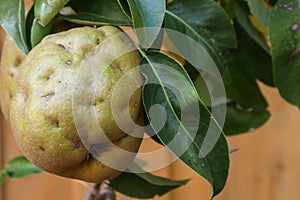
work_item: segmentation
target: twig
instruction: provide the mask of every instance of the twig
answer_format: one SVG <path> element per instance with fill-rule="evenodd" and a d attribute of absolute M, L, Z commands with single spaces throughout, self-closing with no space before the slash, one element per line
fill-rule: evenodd
<path fill-rule="evenodd" d="M 85 194 L 83 198 L 83 200 L 96 200 L 95 198 L 99 191 L 100 185 L 99 183 L 95 184 L 95 183 L 91 184 L 90 185 L 90 186 L 86 193 Z"/>
<path fill-rule="evenodd" d="M 101 189 L 99 193 L 100 197 L 100 200 L 116 200 L 116 195 L 114 191 L 105 183 L 104 183 L 102 188 Z"/>
<path fill-rule="evenodd" d="M 105 183 L 104 182 L 101 188 L 101 184 L 97 183 L 98 184 L 91 184 L 90 187 L 85 194 L 83 198 L 83 200 L 116 200 L 116 196 L 113 190 Z"/>

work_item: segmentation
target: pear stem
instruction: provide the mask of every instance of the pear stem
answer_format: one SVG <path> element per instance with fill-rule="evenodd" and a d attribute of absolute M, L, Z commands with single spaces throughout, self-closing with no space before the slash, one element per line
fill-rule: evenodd
<path fill-rule="evenodd" d="M 105 183 L 102 184 L 102 185 L 99 183 L 92 183 L 94 184 L 90 184 L 90 186 L 88 190 L 85 195 L 84 194 L 83 200 L 116 200 L 116 195 L 114 191 Z"/>

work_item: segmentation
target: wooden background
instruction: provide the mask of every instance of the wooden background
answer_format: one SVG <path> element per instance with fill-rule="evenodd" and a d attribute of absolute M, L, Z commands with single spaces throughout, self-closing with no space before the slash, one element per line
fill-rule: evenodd
<path fill-rule="evenodd" d="M 231 168 L 227 184 L 224 191 L 215 199 L 220 200 L 284 200 L 282 199 L 296 200 L 300 199 L 300 134 L 300 113 L 298 109 L 285 102 L 279 95 L 276 89 L 273 89 L 260 84 L 265 95 L 270 105 L 272 116 L 268 123 L 259 129 L 251 133 L 232 137 L 228 139 L 230 146 L 241 149 L 231 155 Z M 5 180 L 4 184 L 0 187 L 0 200 L 81 200 L 86 189 L 84 185 L 76 181 L 58 177 L 46 173 L 36 175 L 31 175 L 25 178 L 16 180 Z M 158 200 L 205 200 L 209 199 L 209 184 L 203 179 L 194 173 L 179 161 L 164 169 L 155 173 L 157 174 L 177 179 L 191 178 L 191 181 L 186 185 L 164 196 L 155 198 Z M 0 167 L 9 160 L 15 156 L 21 154 L 14 140 L 8 123 L 0 115 Z M 154 148 L 155 144 L 151 142 L 143 142 L 142 151 L 149 151 Z M 118 200 L 128 200 L 129 198 L 118 194 Z M 3 38 L 3 32 L 1 32 L 0 37 Z"/>

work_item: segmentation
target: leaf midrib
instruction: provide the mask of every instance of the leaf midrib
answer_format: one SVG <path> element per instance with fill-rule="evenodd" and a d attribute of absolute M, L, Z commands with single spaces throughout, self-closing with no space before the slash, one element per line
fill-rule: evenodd
<path fill-rule="evenodd" d="M 219 57 L 219 56 L 214 53 L 214 50 L 208 42 L 200 35 L 187 23 L 182 19 L 170 11 L 168 10 L 166 10 L 166 13 L 170 14 L 172 16 L 177 19 L 182 23 L 186 25 L 196 36 L 200 38 L 207 47 L 211 49 L 209 50 L 215 55 L 218 60 L 219 64 L 224 65 Z M 198 99 L 200 102 L 208 112 L 211 116 L 213 116 L 209 109 L 205 106 L 205 104 L 200 98 L 198 95 L 196 95 Z M 225 135 L 222 129 L 219 124 L 214 117 L 212 118 L 217 125 L 224 137 L 224 135 Z M 192 84 L 192 87 L 196 90 L 194 86 Z"/>
<path fill-rule="evenodd" d="M 211 45 L 200 35 L 185 21 L 181 18 L 175 14 L 170 11 L 166 9 L 166 14 L 169 14 L 170 15 L 182 23 L 191 31 L 192 31 L 193 34 L 201 40 L 201 42 L 203 42 L 208 49 L 209 47 L 210 52 L 208 53 L 213 53 L 215 57 L 218 61 L 219 65 L 222 65 L 219 67 L 224 68 L 223 63 L 220 58 L 215 52 L 215 51 Z"/>
<path fill-rule="evenodd" d="M 195 143 L 193 139 L 185 127 L 181 122 L 176 114 L 165 89 L 165 87 L 164 85 L 159 78 L 159 77 L 155 69 L 145 53 L 139 49 L 139 50 L 142 55 L 147 61 L 150 65 L 154 73 L 158 79 L 159 82 L 162 87 L 163 92 L 171 109 L 171 110 L 177 121 L 186 133 L 187 134 L 189 138 L 199 151 L 202 155 L 204 154 L 201 151 L 199 146 Z M 211 172 L 211 168 L 207 160 L 203 157 L 203 159 L 207 165 L 208 166 L 208 170 L 210 174 L 211 180 L 210 179 L 212 186 L 213 184 L 213 178 Z M 198 95 L 196 95 L 198 100 L 199 100 Z M 200 102 L 202 103 L 201 100 Z M 205 106 L 204 107 L 207 109 Z"/>

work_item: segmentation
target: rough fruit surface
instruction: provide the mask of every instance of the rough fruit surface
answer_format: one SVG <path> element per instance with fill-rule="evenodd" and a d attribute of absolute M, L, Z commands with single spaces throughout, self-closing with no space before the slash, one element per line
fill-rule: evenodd
<path fill-rule="evenodd" d="M 25 55 L 18 47 L 12 38 L 7 35 L 6 35 L 4 40 L 1 58 L 0 71 L 0 98 L 1 108 L 4 115 L 7 120 L 9 120 L 9 116 L 10 110 L 11 99 L 15 96 L 18 77 L 18 76 L 20 69 L 19 65 L 20 66 L 25 57 Z"/>
<path fill-rule="evenodd" d="M 105 26 L 99 28 L 84 27 L 77 28 L 47 36 L 28 54 L 21 66 L 18 83 L 17 92 L 11 103 L 10 119 L 14 134 L 17 142 L 26 157 L 37 166 L 46 171 L 63 176 L 93 182 L 98 182 L 111 179 L 120 174 L 120 170 L 113 169 L 101 162 L 101 158 L 105 157 L 118 164 L 125 169 L 130 163 L 134 157 L 125 155 L 111 148 L 103 138 L 103 134 L 116 146 L 130 152 L 137 152 L 142 139 L 129 135 L 119 128 L 112 113 L 112 95 L 115 85 L 123 75 L 139 65 L 140 57 L 137 51 L 131 51 L 121 55 L 122 49 L 133 48 L 129 37 L 112 37 L 122 32 L 117 27 Z M 122 117 L 122 112 L 129 111 L 131 119 L 135 122 L 139 121 L 141 108 L 141 90 L 137 89 L 130 98 L 129 105 L 121 102 L 118 109 Z M 142 81 L 141 76 L 137 71 L 130 74 L 130 79 L 138 83 Z M 120 103 L 129 85 L 124 84 L 124 93 L 117 94 Z M 92 128 L 96 120 L 103 131 Z M 81 121 L 77 125 L 74 116 Z M 78 128 L 81 133 L 81 139 L 78 134 Z M 77 111 L 74 113 L 74 106 Z"/>

